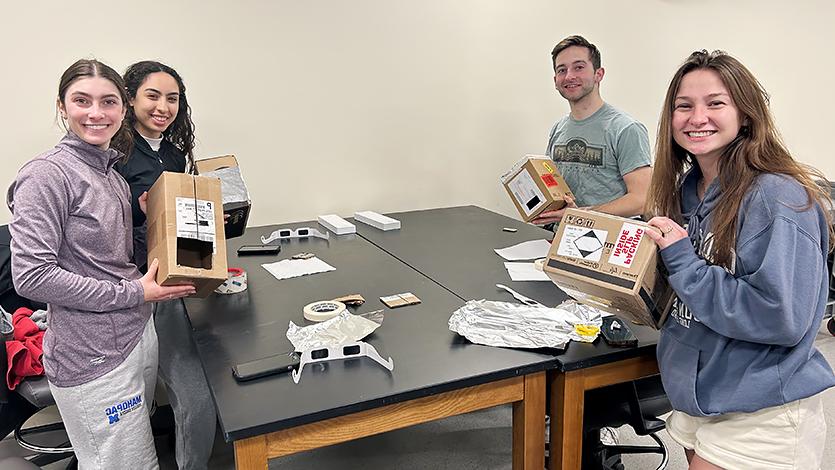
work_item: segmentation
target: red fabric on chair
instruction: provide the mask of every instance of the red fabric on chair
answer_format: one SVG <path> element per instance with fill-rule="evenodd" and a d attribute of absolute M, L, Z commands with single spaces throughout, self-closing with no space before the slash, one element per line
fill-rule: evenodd
<path fill-rule="evenodd" d="M 30 315 L 34 312 L 30 309 L 22 307 L 15 311 L 12 317 L 12 322 L 14 326 L 14 339 L 6 342 L 8 365 L 6 376 L 6 380 L 9 390 L 14 390 L 19 383 L 26 377 L 43 375 L 44 371 L 42 362 L 43 348 L 42 344 L 44 332 L 31 320 Z"/>

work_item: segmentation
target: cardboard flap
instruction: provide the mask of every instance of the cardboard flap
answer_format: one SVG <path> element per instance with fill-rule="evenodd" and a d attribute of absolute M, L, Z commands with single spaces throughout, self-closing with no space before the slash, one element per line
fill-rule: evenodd
<path fill-rule="evenodd" d="M 195 165 L 197 172 L 201 174 L 206 172 L 215 171 L 220 169 L 237 167 L 238 165 L 235 155 L 226 155 L 222 156 L 214 157 L 195 161 Z"/>

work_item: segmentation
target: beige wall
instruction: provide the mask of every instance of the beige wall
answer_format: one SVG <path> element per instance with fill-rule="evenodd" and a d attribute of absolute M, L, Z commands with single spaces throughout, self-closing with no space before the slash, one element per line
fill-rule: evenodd
<path fill-rule="evenodd" d="M 568 110 L 553 88 L 549 54 L 554 43 L 568 34 L 581 33 L 601 47 L 606 75 L 602 86 L 603 98 L 645 122 L 653 139 L 662 96 L 673 70 L 694 48 L 726 49 L 749 66 L 772 94 L 772 110 L 795 157 L 835 177 L 835 161 L 829 153 L 835 98 L 830 91 L 835 69 L 835 3 L 829 1 L 669 0 L 570 2 L 551 0 L 395 0 L 151 1 L 142 2 L 62 2 L 18 2 L 4 8 L 4 25 L 0 32 L 4 63 L 0 84 L 5 112 L 0 113 L 0 138 L 4 146 L 0 185 L 4 190 L 24 161 L 53 145 L 60 135 L 54 120 L 54 95 L 61 72 L 78 57 L 95 57 L 121 70 L 137 59 L 159 59 L 175 67 L 186 80 L 198 133 L 198 156 L 237 153 L 255 205 L 250 225 L 313 219 L 324 212 L 350 216 L 357 210 L 394 211 L 472 203 L 513 215 L 513 209 L 496 178 L 524 153 L 542 153 L 550 124 Z M 0 208 L 0 224 L 9 221 L 9 211 Z"/>

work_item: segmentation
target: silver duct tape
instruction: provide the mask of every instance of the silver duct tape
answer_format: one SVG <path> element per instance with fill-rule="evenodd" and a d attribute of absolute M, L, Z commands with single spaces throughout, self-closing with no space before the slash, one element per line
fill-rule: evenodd
<path fill-rule="evenodd" d="M 228 276 L 225 282 L 215 289 L 215 293 L 224 294 L 234 294 L 242 292 L 247 289 L 247 274 L 243 269 L 237 268 L 228 268 Z"/>

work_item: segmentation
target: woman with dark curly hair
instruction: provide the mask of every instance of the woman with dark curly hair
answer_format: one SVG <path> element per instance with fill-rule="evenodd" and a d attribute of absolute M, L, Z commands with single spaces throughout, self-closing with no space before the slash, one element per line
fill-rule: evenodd
<path fill-rule="evenodd" d="M 120 149 L 130 156 L 116 166 L 127 181 L 131 190 L 134 233 L 135 261 L 142 271 L 147 262 L 146 223 L 144 214 L 140 209 L 140 202 L 163 171 L 178 172 L 194 172 L 194 127 L 183 81 L 179 74 L 171 67 L 155 61 L 142 61 L 129 66 L 124 76 L 129 103 L 125 120 L 133 131 L 133 145 L 131 149 Z M 206 380 L 195 349 L 182 300 L 177 299 L 159 303 L 155 311 L 155 321 L 159 344 L 159 376 L 166 387 L 175 418 L 175 456 L 179 469 L 205 469 L 211 454 L 216 425 L 216 415 Z"/>

